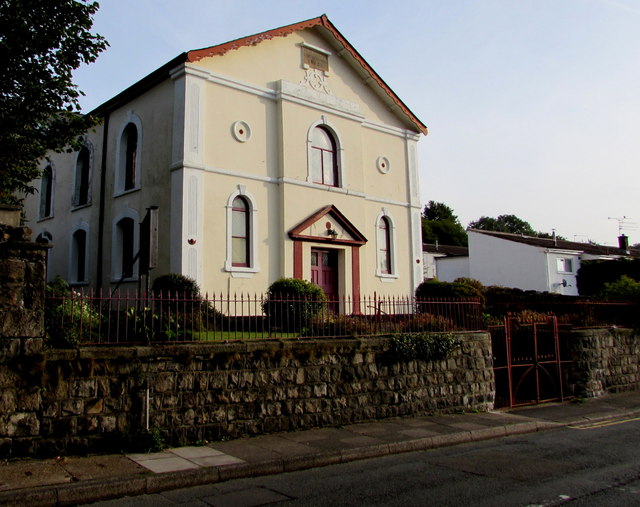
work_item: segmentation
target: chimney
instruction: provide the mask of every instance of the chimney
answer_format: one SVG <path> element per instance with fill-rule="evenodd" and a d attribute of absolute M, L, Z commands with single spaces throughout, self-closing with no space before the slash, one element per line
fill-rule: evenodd
<path fill-rule="evenodd" d="M 618 237 L 618 240 L 619 248 L 623 250 L 628 250 L 628 238 L 626 235 L 622 234 Z"/>
<path fill-rule="evenodd" d="M 556 233 L 555 229 L 552 229 L 552 238 L 554 246 L 557 246 L 557 240 Z"/>

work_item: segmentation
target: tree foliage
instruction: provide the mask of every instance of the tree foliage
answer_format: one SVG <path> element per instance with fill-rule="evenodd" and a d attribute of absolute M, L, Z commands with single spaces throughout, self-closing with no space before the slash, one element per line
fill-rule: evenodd
<path fill-rule="evenodd" d="M 443 203 L 431 200 L 425 206 L 422 213 L 422 234 L 424 243 L 438 243 L 444 245 L 467 246 L 467 236 L 466 232 L 451 208 Z"/>
<path fill-rule="evenodd" d="M 529 223 L 512 214 L 505 215 L 499 215 L 497 218 L 482 216 L 477 220 L 470 223 L 469 228 L 474 229 L 499 232 L 504 232 L 517 234 L 521 234 L 529 236 L 537 236 L 536 232 Z"/>
<path fill-rule="evenodd" d="M 90 32 L 98 3 L 85 0 L 0 0 L 0 61 L 4 62 L 0 80 L 0 202 L 16 203 L 15 193 L 33 193 L 30 182 L 40 175 L 39 164 L 49 151 L 60 152 L 66 149 L 79 149 L 80 136 L 95 123 L 92 119 L 80 114 L 79 97 L 83 94 L 72 81 L 72 72 L 84 63 L 92 63 L 108 45 L 104 37 Z"/>

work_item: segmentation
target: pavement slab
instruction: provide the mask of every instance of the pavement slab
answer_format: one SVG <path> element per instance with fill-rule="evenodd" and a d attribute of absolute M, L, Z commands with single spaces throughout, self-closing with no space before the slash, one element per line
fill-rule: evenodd
<path fill-rule="evenodd" d="M 452 414 L 398 418 L 354 424 L 339 428 L 311 429 L 217 442 L 204 446 L 190 446 L 166 450 L 160 453 L 79 457 L 64 457 L 46 460 L 28 459 L 0 462 L 0 506 L 69 505 L 121 496 L 147 494 L 145 498 L 131 497 L 131 505 L 172 505 L 171 489 L 207 484 L 210 494 L 201 496 L 205 501 L 192 505 L 221 505 L 250 506 L 291 500 L 284 494 L 263 488 L 241 493 L 214 486 L 230 479 L 272 474 L 402 452 L 407 452 L 473 441 L 605 420 L 602 424 L 614 424 L 618 418 L 640 416 L 640 392 L 607 396 L 582 403 L 558 403 L 484 413 Z M 559 473 L 558 466 L 553 461 L 529 463 L 523 458 L 514 464 L 513 456 L 496 456 L 493 469 L 480 460 L 476 462 L 469 456 L 461 462 L 443 462 L 442 466 L 465 466 L 470 473 L 509 477 L 518 481 L 530 476 L 534 467 L 538 474 Z M 108 500 L 97 505 L 107 506 Z"/>
<path fill-rule="evenodd" d="M 20 460 L 22 461 L 0 464 L 0 491 L 7 491 L 13 489 L 20 489 L 33 487 L 67 483 L 72 482 L 72 475 L 63 468 L 57 460 L 38 461 L 34 460 Z"/>

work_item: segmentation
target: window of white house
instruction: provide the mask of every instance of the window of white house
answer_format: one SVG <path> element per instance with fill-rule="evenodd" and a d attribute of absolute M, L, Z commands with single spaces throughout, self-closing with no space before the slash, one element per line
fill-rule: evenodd
<path fill-rule="evenodd" d="M 40 219 L 48 218 L 53 216 L 53 206 L 54 184 L 54 174 L 52 166 L 48 165 L 44 170 L 41 177 L 40 198 Z"/>
<path fill-rule="evenodd" d="M 557 261 L 557 268 L 558 272 L 564 272 L 569 273 L 573 272 L 573 259 L 569 258 L 558 258 Z"/>
<path fill-rule="evenodd" d="M 245 197 L 239 196 L 233 200 L 232 207 L 232 266 L 237 267 L 250 267 L 250 239 L 249 232 L 250 227 L 249 214 L 249 207 Z"/>
<path fill-rule="evenodd" d="M 70 268 L 70 281 L 77 283 L 83 283 L 87 282 L 87 232 L 83 229 L 77 229 L 72 236 L 72 246 Z"/>
<path fill-rule="evenodd" d="M 85 146 L 79 151 L 76 163 L 73 203 L 75 207 L 88 205 L 91 199 L 90 192 L 91 170 L 90 163 L 91 161 L 90 150 Z"/>
<path fill-rule="evenodd" d="M 336 187 L 340 185 L 339 179 L 337 143 L 332 133 L 325 127 L 318 126 L 312 129 L 311 137 L 310 160 L 312 181 L 315 183 Z"/>

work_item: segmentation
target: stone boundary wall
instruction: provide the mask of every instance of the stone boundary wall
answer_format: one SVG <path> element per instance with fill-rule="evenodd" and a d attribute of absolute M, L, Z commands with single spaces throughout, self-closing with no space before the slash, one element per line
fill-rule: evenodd
<path fill-rule="evenodd" d="M 296 429 L 338 425 L 397 416 L 468 410 L 485 411 L 492 408 L 495 389 L 489 333 L 464 333 L 459 335 L 463 344 L 446 360 L 427 362 L 420 360 L 398 361 L 390 350 L 390 338 L 317 339 L 145 346 L 87 347 L 66 350 L 45 348 L 40 341 L 0 340 L 0 456 L 47 456 L 111 450 L 110 436 L 145 428 L 147 386 L 150 393 L 150 426 L 157 426 L 172 446 Z"/>
<path fill-rule="evenodd" d="M 596 397 L 601 396 L 609 392 L 613 393 L 640 389 L 640 334 L 635 330 L 624 328 L 597 328 L 567 331 L 563 336 L 569 351 L 569 355 L 573 360 L 573 381 L 576 395 L 584 397 Z"/>

